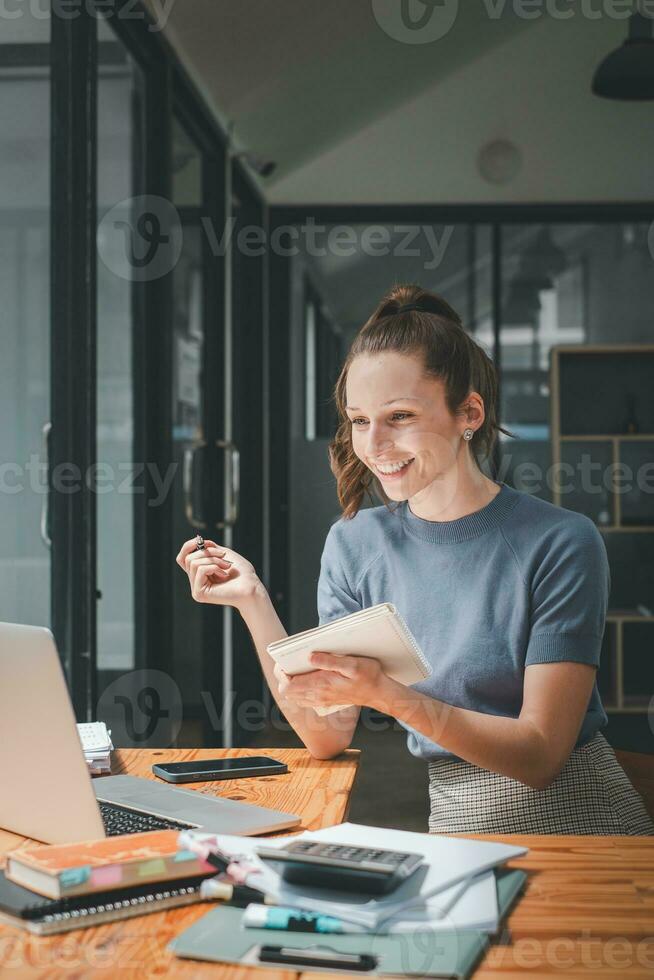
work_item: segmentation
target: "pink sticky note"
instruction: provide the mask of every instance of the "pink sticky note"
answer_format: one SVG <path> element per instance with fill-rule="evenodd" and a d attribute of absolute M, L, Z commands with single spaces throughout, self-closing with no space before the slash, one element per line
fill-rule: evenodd
<path fill-rule="evenodd" d="M 120 865 L 109 865 L 101 867 L 93 868 L 91 872 L 91 884 L 96 885 L 110 886 L 120 883 L 122 879 L 122 869 Z"/>

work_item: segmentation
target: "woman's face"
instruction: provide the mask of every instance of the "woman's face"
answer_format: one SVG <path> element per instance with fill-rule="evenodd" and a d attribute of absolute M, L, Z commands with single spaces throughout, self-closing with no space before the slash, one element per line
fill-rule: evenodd
<path fill-rule="evenodd" d="M 381 482 L 386 495 L 393 500 L 404 500 L 412 497 L 455 468 L 465 418 L 454 418 L 446 406 L 444 383 L 426 375 L 420 358 L 395 352 L 385 352 L 373 355 L 365 354 L 356 357 L 349 368 L 346 386 L 347 415 L 350 419 L 354 452 Z"/>

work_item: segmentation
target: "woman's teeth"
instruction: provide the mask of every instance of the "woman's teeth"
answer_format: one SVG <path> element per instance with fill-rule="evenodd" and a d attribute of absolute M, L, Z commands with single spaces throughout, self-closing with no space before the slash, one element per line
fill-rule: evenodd
<path fill-rule="evenodd" d="M 378 464 L 374 467 L 380 475 L 387 479 L 397 477 L 406 471 L 413 460 L 413 457 L 405 460 L 387 464 Z"/>

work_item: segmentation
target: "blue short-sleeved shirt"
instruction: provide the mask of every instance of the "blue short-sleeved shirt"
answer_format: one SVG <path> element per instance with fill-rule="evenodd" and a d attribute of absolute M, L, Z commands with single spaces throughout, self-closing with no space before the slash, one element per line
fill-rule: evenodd
<path fill-rule="evenodd" d="M 568 660 L 598 666 L 609 596 L 610 576 L 605 543 L 593 522 L 586 517 L 500 483 L 500 491 L 484 508 L 454 521 L 428 521 L 415 516 L 406 502 L 360 510 L 350 521 L 341 517 L 331 526 L 324 545 L 318 588 L 318 609 L 320 625 L 380 602 L 394 602 L 433 668 L 429 678 L 412 686 L 417 690 L 449 704 L 490 714 L 517 717 L 521 709 L 525 666 Z M 577 743 L 581 746 L 608 722 L 595 683 Z M 406 724 L 410 753 L 428 760 L 453 755 Z"/>

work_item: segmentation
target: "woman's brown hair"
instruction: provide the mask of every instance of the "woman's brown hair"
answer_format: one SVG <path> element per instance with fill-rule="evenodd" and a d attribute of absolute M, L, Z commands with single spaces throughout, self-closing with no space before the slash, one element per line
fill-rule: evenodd
<path fill-rule="evenodd" d="M 338 498 L 345 518 L 353 518 L 358 511 L 366 494 L 374 501 L 370 488 L 373 482 L 378 495 L 384 502 L 388 501 L 373 473 L 354 453 L 351 435 L 351 423 L 345 411 L 347 375 L 352 361 L 359 355 L 392 351 L 421 357 L 427 374 L 444 382 L 446 406 L 454 415 L 471 391 L 477 391 L 484 402 L 485 417 L 469 444 L 474 458 L 480 470 L 483 461 L 491 456 L 498 432 L 511 436 L 497 421 L 497 377 L 494 365 L 483 349 L 466 332 L 459 316 L 444 298 L 415 284 L 394 285 L 353 340 L 335 386 L 334 395 L 339 421 L 335 436 L 329 446 L 330 466 L 336 478 Z M 417 304 L 419 309 L 398 313 L 399 308 L 407 304 Z"/>

